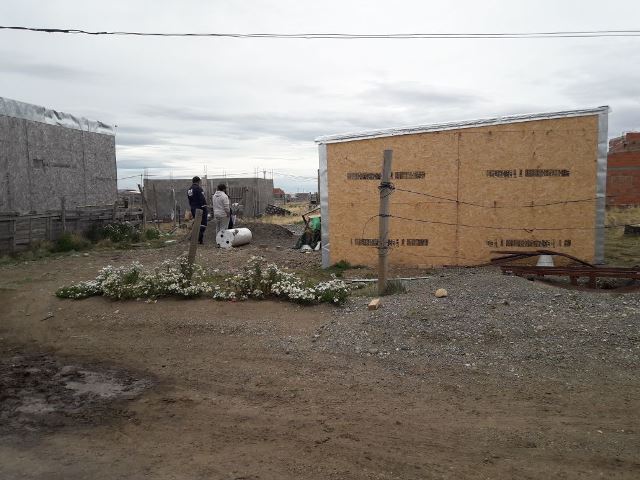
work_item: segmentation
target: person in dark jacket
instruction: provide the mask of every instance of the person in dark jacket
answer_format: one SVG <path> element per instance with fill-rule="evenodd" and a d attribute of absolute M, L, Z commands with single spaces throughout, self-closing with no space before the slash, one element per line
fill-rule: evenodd
<path fill-rule="evenodd" d="M 195 176 L 192 180 L 192 186 L 188 189 L 187 194 L 192 215 L 195 220 L 196 209 L 202 209 L 203 213 L 200 228 L 199 236 L 198 240 L 201 245 L 203 242 L 204 234 L 207 226 L 208 216 L 207 202 L 203 190 L 200 185 L 201 177 Z"/>

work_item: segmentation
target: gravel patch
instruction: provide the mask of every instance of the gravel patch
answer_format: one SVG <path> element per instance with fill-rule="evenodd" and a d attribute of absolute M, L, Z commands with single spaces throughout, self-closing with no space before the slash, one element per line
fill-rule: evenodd
<path fill-rule="evenodd" d="M 545 378 L 576 378 L 584 375 L 591 376 L 604 369 L 612 369 L 621 378 L 634 379 L 640 363 L 640 297 L 639 293 L 621 294 L 565 290 L 517 277 L 505 276 L 492 269 L 437 270 L 429 279 L 405 283 L 409 293 L 383 297 L 381 310 L 368 311 L 366 305 L 373 297 L 352 297 L 344 308 L 336 312 L 331 320 L 316 332 L 311 340 L 317 349 L 376 357 L 401 370 L 407 370 L 407 364 L 396 360 L 408 359 L 409 367 L 417 365 L 442 366 L 483 371 L 501 371 L 507 376 L 518 377 L 533 375 Z M 448 297 L 436 298 L 434 293 L 439 287 L 448 290 Z"/>

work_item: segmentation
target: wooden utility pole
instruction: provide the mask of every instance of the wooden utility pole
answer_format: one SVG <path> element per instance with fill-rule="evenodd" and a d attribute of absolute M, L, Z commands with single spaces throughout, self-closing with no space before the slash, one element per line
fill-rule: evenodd
<path fill-rule="evenodd" d="M 144 234 L 146 230 L 147 212 L 147 205 L 145 197 L 145 192 L 143 186 L 140 184 L 138 184 L 138 188 L 140 192 L 141 196 L 142 214 L 142 221 L 141 232 Z"/>
<path fill-rule="evenodd" d="M 382 173 L 380 186 L 379 227 L 378 250 L 378 294 L 383 295 L 386 289 L 387 283 L 389 236 L 388 226 L 389 224 L 389 198 L 392 191 L 391 181 L 391 170 L 393 150 L 385 150 L 384 155 Z"/>
<path fill-rule="evenodd" d="M 157 195 L 155 183 L 153 185 L 153 189 L 155 208 L 155 226 L 158 231 L 160 231 L 159 224 L 160 223 L 158 211 L 158 197 Z"/>
<path fill-rule="evenodd" d="M 191 234 L 190 246 L 188 256 L 188 262 L 191 267 L 194 266 L 197 249 L 198 244 L 198 240 L 200 229 L 203 212 L 203 209 L 196 209 L 196 213 Z M 190 270 L 193 271 L 192 267 Z"/>
<path fill-rule="evenodd" d="M 175 193 L 175 189 L 173 186 L 171 189 L 172 193 L 173 211 L 173 224 L 174 230 L 178 221 L 179 222 L 178 218 L 179 216 L 177 209 L 177 206 Z"/>

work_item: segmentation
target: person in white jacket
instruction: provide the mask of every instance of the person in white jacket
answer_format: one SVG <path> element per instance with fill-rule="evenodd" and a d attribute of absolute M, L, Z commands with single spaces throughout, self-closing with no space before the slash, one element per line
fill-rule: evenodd
<path fill-rule="evenodd" d="M 212 202 L 213 217 L 216 230 L 216 240 L 219 232 L 227 229 L 229 224 L 230 215 L 231 215 L 229 198 L 226 193 L 226 184 L 219 184 L 216 191 L 213 195 Z"/>

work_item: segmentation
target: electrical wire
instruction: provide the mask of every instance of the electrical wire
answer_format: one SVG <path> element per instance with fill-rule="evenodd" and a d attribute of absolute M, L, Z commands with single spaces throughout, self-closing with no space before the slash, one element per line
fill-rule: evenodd
<path fill-rule="evenodd" d="M 482 33 L 397 33 L 379 34 L 375 33 L 367 34 L 339 33 L 228 33 L 160 32 L 120 31 L 94 31 L 71 28 L 58 28 L 11 26 L 0 26 L 0 30 L 7 30 L 59 34 L 65 34 L 99 36 L 127 36 L 150 37 L 196 37 L 229 38 L 287 39 L 300 39 L 311 40 L 315 39 L 348 40 L 373 39 L 396 40 L 437 39 L 519 39 L 584 38 L 625 37 L 640 37 L 640 30 L 636 29 L 624 30 L 596 30 L 574 31 L 526 32 Z"/>
<path fill-rule="evenodd" d="M 529 233 L 536 231 L 553 231 L 576 230 L 598 230 L 601 228 L 614 228 L 623 227 L 627 224 L 619 224 L 607 225 L 600 227 L 565 227 L 561 228 L 515 227 L 503 227 L 483 225 L 472 225 L 460 223 L 456 223 L 412 218 L 389 214 L 388 217 L 393 218 L 421 223 L 434 224 L 438 224 L 450 226 L 455 226 L 469 228 L 479 228 L 495 230 L 525 231 Z"/>
<path fill-rule="evenodd" d="M 519 205 L 510 205 L 496 206 L 470 202 L 462 201 L 452 198 L 443 197 L 396 187 L 394 190 L 424 196 L 431 198 L 437 199 L 459 204 L 484 208 L 494 209 L 499 208 L 530 208 L 543 207 L 557 205 L 562 205 L 570 203 L 578 203 L 594 201 L 605 197 L 594 197 L 582 199 L 566 200 L 557 201 L 539 204 Z"/>
<path fill-rule="evenodd" d="M 277 171 L 273 171 L 273 174 L 277 176 L 282 176 L 303 180 L 310 180 L 317 181 L 317 177 L 306 176 L 291 174 L 281 172 Z"/>

